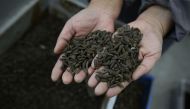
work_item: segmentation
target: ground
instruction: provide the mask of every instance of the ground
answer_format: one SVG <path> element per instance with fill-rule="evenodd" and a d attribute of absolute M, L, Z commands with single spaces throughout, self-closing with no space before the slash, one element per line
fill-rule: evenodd
<path fill-rule="evenodd" d="M 0 105 L 2 109 L 90 109 L 98 109 L 100 105 L 101 101 L 101 97 L 92 97 L 88 95 L 88 91 L 85 83 L 80 84 L 64 85 L 60 82 L 53 83 L 50 78 L 51 71 L 57 59 L 53 52 L 54 45 L 61 30 L 64 24 L 64 21 L 53 17 L 48 17 L 46 16 L 39 24 L 33 27 L 16 43 L 6 52 L 0 57 Z"/>

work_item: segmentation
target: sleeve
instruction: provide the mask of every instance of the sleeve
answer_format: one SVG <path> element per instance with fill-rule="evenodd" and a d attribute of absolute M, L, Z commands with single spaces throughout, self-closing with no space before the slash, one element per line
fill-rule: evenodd
<path fill-rule="evenodd" d="M 190 9 L 190 0 L 142 0 L 141 9 L 140 7 L 140 12 L 144 11 L 144 10 L 153 5 L 160 5 L 167 8 L 171 10 L 172 13 L 175 26 L 173 30 L 171 31 L 173 32 L 171 36 L 170 34 L 171 37 L 176 39 L 177 40 L 181 40 L 183 37 L 188 36 L 190 35 L 190 13 L 189 15 Z"/>

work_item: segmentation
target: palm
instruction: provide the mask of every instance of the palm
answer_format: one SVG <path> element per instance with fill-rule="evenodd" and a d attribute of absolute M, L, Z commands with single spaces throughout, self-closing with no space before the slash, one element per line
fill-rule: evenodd
<path fill-rule="evenodd" d="M 54 48 L 55 53 L 60 53 L 71 39 L 74 35 L 76 37 L 88 34 L 89 32 L 97 30 L 106 30 L 112 32 L 114 31 L 114 26 L 113 28 L 114 21 L 109 17 L 105 15 L 99 15 L 100 13 L 95 10 L 90 8 L 87 8 L 81 11 L 70 19 L 65 25 L 57 41 L 57 43 L 55 49 Z M 74 80 L 77 82 L 81 82 L 86 76 L 86 74 L 82 71 L 81 71 L 75 75 L 71 75 L 67 70 L 65 72 L 61 70 L 62 63 L 58 58 L 58 60 L 52 72 L 52 80 L 56 81 L 58 79 L 62 76 L 62 79 L 65 84 L 68 84 L 72 82 L 74 76 Z M 89 68 L 89 72 L 91 72 L 91 68 Z"/>
<path fill-rule="evenodd" d="M 87 34 L 92 31 L 100 29 L 98 30 L 104 30 L 111 31 L 112 33 L 113 29 L 113 21 L 111 22 L 109 22 L 109 19 L 105 19 L 105 22 L 103 18 L 101 19 L 98 14 L 99 13 L 96 13 L 92 10 L 88 11 L 90 10 L 82 10 L 81 12 L 77 14 L 69 20 L 67 25 L 72 27 L 76 34 L 74 35 L 77 36 L 78 36 Z"/>
<path fill-rule="evenodd" d="M 143 37 L 140 43 L 139 59 L 142 60 L 142 63 L 141 63 L 133 74 L 133 78 L 134 80 L 138 79 L 138 78 L 146 73 L 153 67 L 155 63 L 159 58 L 161 54 L 162 48 L 162 35 L 158 32 L 151 28 L 146 23 L 146 26 L 143 22 L 135 21 L 129 24 L 132 27 L 136 27 L 140 29 L 143 34 Z M 106 82 L 99 82 L 95 79 L 96 71 L 93 73 L 88 82 L 88 85 L 91 87 L 95 87 L 95 92 L 98 96 L 99 95 L 106 93 L 108 97 L 114 96 L 120 93 L 129 83 L 128 82 L 124 82 L 121 84 L 125 87 L 123 88 L 122 88 L 118 86 L 112 88 L 108 88 L 108 86 Z"/>

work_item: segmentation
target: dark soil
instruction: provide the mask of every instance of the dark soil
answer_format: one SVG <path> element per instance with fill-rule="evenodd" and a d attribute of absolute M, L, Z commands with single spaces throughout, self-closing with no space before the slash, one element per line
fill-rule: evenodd
<path fill-rule="evenodd" d="M 90 97 L 87 88 L 86 83 L 78 84 L 74 83 L 70 85 L 64 85 L 61 81 L 54 83 L 50 80 L 51 71 L 54 65 L 58 58 L 53 54 L 54 43 L 55 45 L 58 36 L 65 22 L 59 19 L 55 18 L 51 16 L 46 16 L 39 24 L 31 28 L 18 42 L 0 57 L 0 103 L 1 109 L 100 109 L 102 97 Z M 128 86 L 119 96 L 116 102 L 114 109 L 140 109 L 140 103 L 139 99 L 141 98 L 143 93 L 143 89 L 138 84 L 134 83 Z"/>
<path fill-rule="evenodd" d="M 40 23 L 32 28 L 12 47 L 5 53 L 0 57 L 0 103 L 1 109 L 99 109 L 101 103 L 102 97 L 92 97 L 88 95 L 87 87 L 85 83 L 79 84 L 64 85 L 60 82 L 54 83 L 50 80 L 51 71 L 57 59 L 53 52 L 54 45 L 61 30 L 64 24 L 62 20 L 55 18 L 46 16 Z"/>

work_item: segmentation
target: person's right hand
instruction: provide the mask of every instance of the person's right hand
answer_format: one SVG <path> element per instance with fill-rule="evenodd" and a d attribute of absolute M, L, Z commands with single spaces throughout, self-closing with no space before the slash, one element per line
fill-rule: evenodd
<path fill-rule="evenodd" d="M 84 9 L 75 15 L 67 21 L 61 33 L 60 34 L 55 47 L 54 50 L 54 51 L 56 54 L 60 54 L 63 50 L 64 48 L 71 39 L 73 37 L 77 37 L 88 34 L 90 32 L 97 30 L 104 30 L 112 32 L 114 31 L 114 17 L 109 14 L 109 13 L 104 11 L 103 9 L 93 7 L 89 7 L 85 9 Z M 60 59 L 59 58 L 53 69 L 51 77 L 53 81 L 57 81 L 61 76 L 64 84 L 68 84 L 72 82 L 74 76 L 74 80 L 79 83 L 83 81 L 86 76 L 86 75 L 83 70 L 78 73 L 79 74 L 73 75 L 69 72 L 67 70 L 63 71 L 61 70 L 62 63 Z M 91 70 L 89 67 L 89 72 L 93 72 Z"/>
<path fill-rule="evenodd" d="M 141 32 L 143 35 L 142 39 L 139 45 L 139 57 L 138 57 L 141 62 L 139 66 L 137 68 L 133 73 L 132 78 L 133 80 L 137 80 L 139 78 L 143 75 L 148 73 L 153 67 L 160 57 L 161 55 L 162 50 L 163 38 L 168 32 L 170 29 L 172 25 L 172 16 L 170 10 L 167 9 L 163 7 L 155 5 L 150 7 L 145 11 L 134 21 L 128 24 L 131 27 L 138 28 Z M 116 87 L 109 88 L 106 82 L 101 82 L 97 81 L 95 77 L 97 73 L 97 71 L 100 71 L 104 69 L 104 67 L 102 66 L 93 73 L 88 82 L 88 85 L 93 88 L 94 88 L 96 96 L 97 95 L 101 95 L 105 93 L 109 97 L 115 96 L 119 94 L 130 82 L 128 82 L 126 81 L 121 83 L 123 87 L 116 86 Z M 117 33 L 118 32 L 114 33 L 117 34 Z"/>

